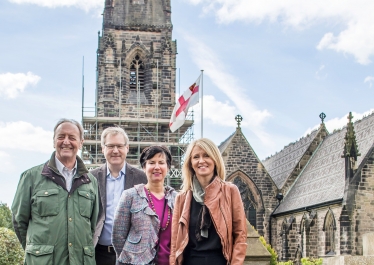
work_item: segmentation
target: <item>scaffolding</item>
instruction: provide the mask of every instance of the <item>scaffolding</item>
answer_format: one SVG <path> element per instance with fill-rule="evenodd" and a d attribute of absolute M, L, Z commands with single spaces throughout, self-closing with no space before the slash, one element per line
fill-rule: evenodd
<path fill-rule="evenodd" d="M 101 133 L 106 127 L 117 126 L 123 128 L 128 135 L 129 139 L 129 150 L 126 161 L 131 165 L 139 168 L 139 156 L 144 148 L 151 145 L 164 145 L 168 147 L 172 155 L 172 162 L 171 169 L 166 179 L 168 185 L 178 188 L 181 183 L 181 168 L 185 151 L 188 145 L 194 139 L 193 126 L 193 111 L 189 112 L 183 126 L 172 134 L 169 129 L 169 124 L 170 120 L 165 118 L 165 116 L 170 117 L 172 113 L 163 113 L 162 118 L 125 118 L 122 116 L 119 117 L 117 109 L 117 117 L 99 117 L 95 115 L 97 112 L 94 107 L 82 107 L 82 123 L 84 130 L 84 142 L 82 150 L 82 158 L 88 169 L 93 169 L 105 163 L 105 158 L 101 150 Z M 105 109 L 110 113 L 115 113 L 115 110 Z"/>

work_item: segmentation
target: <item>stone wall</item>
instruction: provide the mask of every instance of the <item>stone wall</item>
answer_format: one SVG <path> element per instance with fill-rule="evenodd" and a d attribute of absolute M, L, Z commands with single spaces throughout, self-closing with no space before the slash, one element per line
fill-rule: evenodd
<path fill-rule="evenodd" d="M 339 221 L 341 210 L 341 205 L 336 204 L 336 205 L 327 206 L 315 209 L 286 215 L 276 216 L 274 219 L 277 224 L 272 227 L 276 227 L 276 231 L 273 230 L 276 237 L 273 247 L 277 252 L 280 260 L 295 260 L 301 257 L 309 257 L 314 258 L 326 256 L 325 246 L 325 237 L 324 224 L 326 216 L 329 210 L 332 212 L 335 220 L 334 239 L 335 256 L 340 254 L 339 248 L 340 250 L 339 240 L 340 236 L 339 232 L 340 230 Z M 288 229 L 286 229 L 287 247 L 287 253 L 284 255 L 284 246 L 282 238 L 283 227 L 286 222 Z M 304 228 L 302 225 L 303 221 L 305 224 Z M 303 231 L 305 228 L 305 234 Z"/>
<path fill-rule="evenodd" d="M 368 159 L 366 163 L 363 167 L 360 173 L 360 180 L 357 189 L 354 203 L 354 207 L 355 211 L 353 212 L 352 221 L 352 255 L 363 255 L 363 235 L 370 232 L 374 232 L 374 214 L 373 210 L 374 204 L 374 151 Z"/>

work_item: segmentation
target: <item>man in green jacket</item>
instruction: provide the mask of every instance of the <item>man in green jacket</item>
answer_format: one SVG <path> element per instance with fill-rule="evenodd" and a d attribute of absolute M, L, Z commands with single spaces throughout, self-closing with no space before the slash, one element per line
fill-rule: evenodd
<path fill-rule="evenodd" d="M 81 159 L 77 156 L 78 150 L 82 148 L 83 138 L 83 128 L 76 120 L 62 119 L 55 125 L 53 138 L 55 151 L 47 163 L 31 168 L 23 173 L 19 182 L 12 206 L 14 228 L 20 242 L 25 250 L 25 265 L 47 265 L 51 264 L 66 265 L 95 265 L 93 239 L 99 208 L 99 200 L 97 180 L 89 173 Z"/>

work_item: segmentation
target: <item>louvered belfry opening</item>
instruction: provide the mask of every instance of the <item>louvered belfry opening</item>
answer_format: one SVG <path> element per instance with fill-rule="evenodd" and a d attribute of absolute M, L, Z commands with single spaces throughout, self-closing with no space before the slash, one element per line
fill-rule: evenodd
<path fill-rule="evenodd" d="M 130 77 L 129 81 L 130 89 L 135 90 L 137 89 L 137 82 L 138 84 L 138 88 L 140 89 L 144 89 L 145 79 L 145 69 L 144 64 L 139 55 L 137 54 L 132 61 L 130 67 Z"/>

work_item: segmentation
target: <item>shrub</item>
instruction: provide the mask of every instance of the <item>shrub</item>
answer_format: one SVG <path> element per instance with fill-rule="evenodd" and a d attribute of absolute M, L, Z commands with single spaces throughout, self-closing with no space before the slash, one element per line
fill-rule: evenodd
<path fill-rule="evenodd" d="M 270 265 L 276 265 L 278 264 L 277 261 L 278 256 L 276 252 L 271 246 L 272 245 L 268 244 L 267 243 L 264 238 L 265 237 L 260 236 L 260 238 L 259 238 L 262 244 L 264 245 L 271 255 Z"/>
<path fill-rule="evenodd" d="M 7 205 L 7 204 L 0 202 L 0 227 L 5 227 L 9 229 L 13 230 L 12 219 L 12 215 L 10 210 Z"/>
<path fill-rule="evenodd" d="M 307 257 L 306 258 L 302 258 L 301 260 L 301 264 L 304 265 L 322 265 L 323 261 L 323 259 L 322 258 L 316 259 L 311 258 L 313 259 L 311 259 Z"/>
<path fill-rule="evenodd" d="M 293 265 L 293 262 L 292 261 L 289 261 L 285 262 L 279 262 L 278 265 Z"/>
<path fill-rule="evenodd" d="M 9 229 L 4 227 L 0 227 L 0 265 L 19 265 L 23 264 L 24 254 L 24 252 L 18 240 L 16 235 L 13 231 Z"/>

